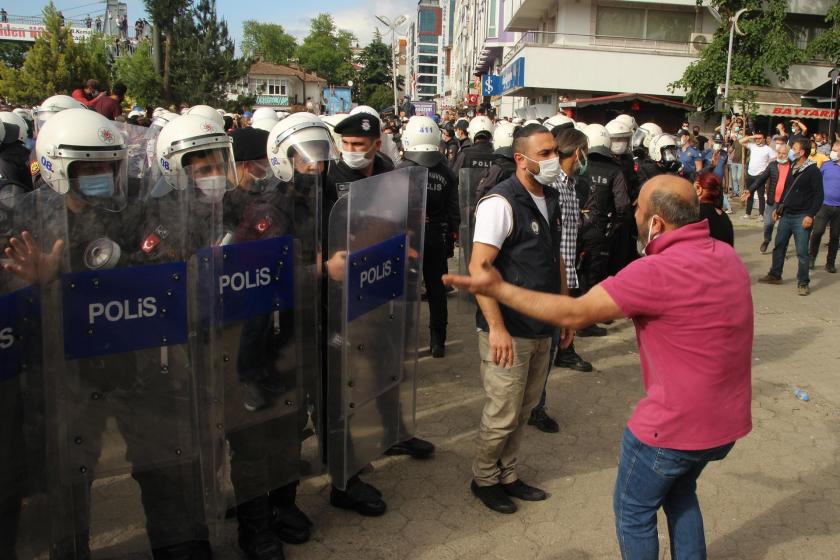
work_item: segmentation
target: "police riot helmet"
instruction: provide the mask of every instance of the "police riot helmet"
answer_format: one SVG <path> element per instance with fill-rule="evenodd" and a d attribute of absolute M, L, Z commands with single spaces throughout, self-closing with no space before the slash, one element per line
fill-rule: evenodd
<path fill-rule="evenodd" d="M 606 124 L 606 129 L 609 133 L 611 138 L 610 151 L 615 155 L 620 155 L 628 153 L 630 149 L 630 141 L 633 133 L 629 126 L 617 119 L 615 119 Z"/>
<path fill-rule="evenodd" d="M 161 129 L 156 142 L 156 157 L 158 166 L 166 183 L 174 189 L 183 190 L 192 185 L 197 186 L 208 199 L 219 199 L 225 190 L 231 190 L 237 181 L 231 139 L 214 119 L 192 113 L 177 117 L 168 123 Z M 211 157 L 215 159 L 213 172 L 208 176 L 214 179 L 213 184 L 197 185 L 189 167 L 193 164 L 194 157 Z M 221 119 L 221 115 L 212 110 L 215 115 Z"/>
<path fill-rule="evenodd" d="M 492 139 L 494 127 L 493 121 L 489 117 L 482 115 L 473 118 L 469 123 L 467 131 L 470 140 L 474 142 L 478 138 L 483 138 L 488 140 Z"/>
<path fill-rule="evenodd" d="M 661 127 L 655 123 L 651 122 L 641 124 L 633 135 L 631 143 L 634 150 L 647 149 L 650 147 L 650 143 L 653 137 L 663 133 L 663 131 Z"/>
<path fill-rule="evenodd" d="M 669 134 L 660 134 L 653 137 L 650 142 L 649 149 L 649 157 L 660 166 L 667 169 L 671 170 L 675 169 L 679 166 L 679 162 L 677 154 L 677 144 L 675 138 Z"/>
<path fill-rule="evenodd" d="M 574 125 L 574 128 L 583 132 L 587 125 L 587 123 L 580 121 L 576 121 Z"/>
<path fill-rule="evenodd" d="M 73 98 L 67 95 L 55 95 L 46 99 L 37 107 L 33 110 L 33 114 L 35 123 L 35 130 L 38 132 L 45 122 L 55 114 L 63 110 L 77 108 L 86 109 L 85 105 Z"/>
<path fill-rule="evenodd" d="M 128 151 L 124 137 L 116 124 L 97 112 L 82 108 L 64 110 L 51 116 L 40 131 L 36 143 L 35 153 L 41 177 L 58 194 L 65 195 L 69 192 L 81 200 L 110 211 L 120 211 L 126 206 Z"/>
<path fill-rule="evenodd" d="M 615 120 L 621 122 L 627 126 L 631 131 L 631 132 L 635 132 L 638 127 L 637 123 L 635 119 L 632 115 L 626 114 L 621 114 Z"/>
<path fill-rule="evenodd" d="M 495 128 L 493 134 L 493 145 L 495 150 L 502 148 L 512 147 L 513 142 L 514 132 L 519 128 L 519 126 L 507 121 L 501 121 Z"/>
<path fill-rule="evenodd" d="M 207 120 L 210 120 L 214 122 L 224 129 L 224 120 L 222 115 L 213 108 L 207 105 L 197 105 L 189 108 L 184 114 L 189 115 L 194 115 L 202 117 Z"/>
<path fill-rule="evenodd" d="M 295 171 L 296 156 L 301 164 L 309 164 L 339 159 L 338 153 L 333 138 L 334 133 L 329 126 L 316 116 L 307 112 L 300 112 L 291 115 L 275 124 L 267 137 L 267 154 L 274 176 L 283 181 L 289 181 L 293 178 Z M 347 115 L 338 115 L 339 121 Z"/>
<path fill-rule="evenodd" d="M 0 122 L 12 124 L 18 127 L 18 140 L 24 142 L 27 137 L 28 126 L 25 120 L 16 113 L 7 111 L 0 111 Z"/>
<path fill-rule="evenodd" d="M 589 153 L 597 153 L 608 157 L 612 154 L 610 153 L 611 139 L 610 135 L 605 126 L 598 124 L 588 124 L 583 131 L 587 136 L 589 144 Z"/>
<path fill-rule="evenodd" d="M 426 167 L 431 167 L 442 161 L 442 155 L 439 150 L 441 135 L 440 129 L 433 119 L 427 116 L 412 116 L 406 125 L 401 136 L 402 145 L 406 158 Z"/>
<path fill-rule="evenodd" d="M 253 112 L 252 119 L 253 122 L 263 119 L 270 119 L 276 122 L 280 120 L 277 114 L 273 109 L 266 107 L 262 107 L 257 109 Z"/>
<path fill-rule="evenodd" d="M 564 114 L 557 114 L 546 120 L 543 125 L 555 134 L 561 129 L 574 127 L 575 121 Z"/>

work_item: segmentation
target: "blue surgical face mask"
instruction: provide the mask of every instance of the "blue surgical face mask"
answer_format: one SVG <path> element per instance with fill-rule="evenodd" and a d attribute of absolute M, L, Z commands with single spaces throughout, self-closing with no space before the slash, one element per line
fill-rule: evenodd
<path fill-rule="evenodd" d="M 80 192 L 87 197 L 98 198 L 105 198 L 112 197 L 115 191 L 114 178 L 112 174 L 104 174 L 84 176 L 78 177 L 79 188 Z"/>
<path fill-rule="evenodd" d="M 788 159 L 792 162 L 796 161 L 796 159 L 797 159 L 793 150 L 794 149 L 789 149 L 788 155 Z"/>

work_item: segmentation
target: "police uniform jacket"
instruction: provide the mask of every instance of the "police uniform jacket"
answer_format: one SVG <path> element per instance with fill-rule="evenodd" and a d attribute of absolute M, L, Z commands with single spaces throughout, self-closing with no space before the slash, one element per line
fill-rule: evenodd
<path fill-rule="evenodd" d="M 582 207 L 585 218 L 584 222 L 594 222 L 600 229 L 606 233 L 610 225 L 623 222 L 630 211 L 631 205 L 627 190 L 627 186 L 620 166 L 610 157 L 597 153 L 589 153 L 588 175 L 591 183 L 591 190 L 590 195 Z"/>

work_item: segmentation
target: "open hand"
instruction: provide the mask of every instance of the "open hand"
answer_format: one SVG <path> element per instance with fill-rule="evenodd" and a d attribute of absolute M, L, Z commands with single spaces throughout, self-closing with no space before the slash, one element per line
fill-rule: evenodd
<path fill-rule="evenodd" d="M 40 248 L 28 231 L 23 231 L 20 238 L 10 238 L 9 245 L 5 250 L 5 254 L 12 262 L 3 264 L 3 268 L 29 283 L 39 282 L 43 284 L 53 279 L 57 274 L 64 245 L 64 240 L 55 240 L 51 252 L 47 253 L 42 252 Z"/>
<path fill-rule="evenodd" d="M 481 265 L 481 271 L 471 276 L 458 275 L 448 274 L 442 276 L 443 284 L 468 289 L 471 293 L 494 298 L 504 282 L 498 270 L 488 261 L 484 261 Z"/>

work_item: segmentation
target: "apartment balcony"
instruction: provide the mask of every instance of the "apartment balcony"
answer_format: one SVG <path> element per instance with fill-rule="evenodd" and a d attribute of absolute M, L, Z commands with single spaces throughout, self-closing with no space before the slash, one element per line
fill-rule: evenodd
<path fill-rule="evenodd" d="M 526 91 L 536 89 L 558 89 L 602 92 L 623 91 L 656 95 L 684 95 L 681 91 L 668 92 L 667 85 L 681 77 L 685 69 L 696 57 L 690 43 L 590 35 L 530 31 L 525 33 L 505 55 L 503 62 L 504 69 L 510 67 L 520 59 L 524 59 L 524 83 L 518 87 Z M 516 95 L 515 91 L 508 91 L 504 93 Z"/>

